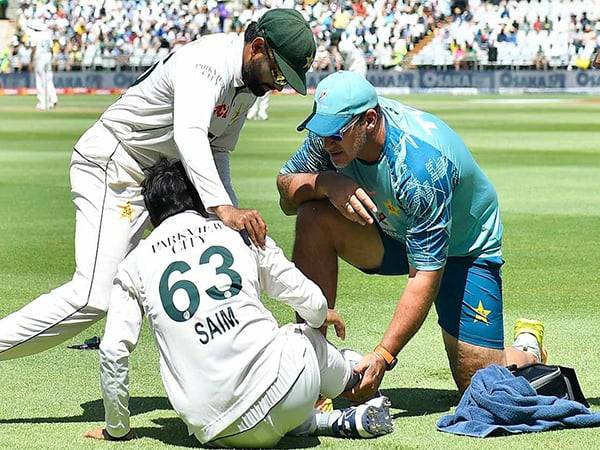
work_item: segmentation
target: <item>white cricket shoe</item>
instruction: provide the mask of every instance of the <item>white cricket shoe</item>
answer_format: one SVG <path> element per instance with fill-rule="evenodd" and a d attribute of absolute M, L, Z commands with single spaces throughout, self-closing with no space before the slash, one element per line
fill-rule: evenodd
<path fill-rule="evenodd" d="M 377 437 L 393 432 L 393 423 L 390 414 L 389 408 L 391 404 L 387 397 L 381 396 L 372 399 L 365 403 L 347 408 L 339 411 L 340 415 L 331 425 L 331 431 L 333 435 L 339 437 L 360 439 Z"/>

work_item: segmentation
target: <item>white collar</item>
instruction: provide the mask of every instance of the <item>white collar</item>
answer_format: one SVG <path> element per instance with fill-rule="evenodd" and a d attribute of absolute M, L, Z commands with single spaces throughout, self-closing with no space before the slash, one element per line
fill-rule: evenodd
<path fill-rule="evenodd" d="M 234 48 L 233 69 L 234 76 L 233 81 L 233 86 L 237 88 L 240 87 L 244 87 L 244 82 L 242 78 L 242 74 L 243 52 L 245 43 L 244 40 L 244 34 L 236 36 L 234 40 Z"/>

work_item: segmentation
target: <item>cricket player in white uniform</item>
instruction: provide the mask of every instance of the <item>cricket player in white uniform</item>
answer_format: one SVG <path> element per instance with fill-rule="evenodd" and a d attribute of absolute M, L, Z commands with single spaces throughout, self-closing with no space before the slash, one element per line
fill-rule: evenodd
<path fill-rule="evenodd" d="M 344 70 L 354 72 L 366 77 L 367 73 L 367 65 L 363 50 L 359 49 L 349 36 L 345 36 L 341 33 L 334 33 L 331 38 L 331 44 L 339 53 L 342 58 Z"/>
<path fill-rule="evenodd" d="M 247 117 L 250 120 L 268 120 L 268 112 L 269 103 L 271 92 L 267 92 L 264 96 L 258 97 L 255 103 L 253 104 L 248 112 Z"/>
<path fill-rule="evenodd" d="M 75 144 L 70 169 L 71 186 L 76 210 L 75 244 L 76 270 L 71 281 L 32 302 L 20 310 L 0 320 L 0 360 L 25 356 L 50 348 L 79 333 L 104 316 L 107 309 L 113 280 L 118 265 L 140 240 L 148 219 L 141 192 L 144 170 L 163 156 L 181 160 L 204 205 L 232 229 L 246 229 L 252 241 L 261 246 L 265 243 L 266 226 L 258 211 L 238 208 L 229 175 L 229 154 L 235 146 L 248 109 L 255 99 L 269 90 L 281 90 L 287 83 L 302 94 L 306 93 L 306 73 L 314 57 L 315 46 L 309 26 L 297 10 L 273 9 L 264 15 L 259 22 L 250 24 L 244 36 L 221 34 L 206 36 L 184 46 L 151 67 L 127 90 Z"/>
<path fill-rule="evenodd" d="M 31 59 L 35 76 L 35 82 L 37 94 L 37 101 L 36 109 L 43 110 L 49 110 L 54 108 L 57 103 L 57 95 L 53 80 L 52 63 L 52 34 L 47 25 L 43 23 L 41 19 L 34 19 L 28 24 L 29 34 L 32 50 Z"/>
<path fill-rule="evenodd" d="M 274 242 L 268 238 L 264 250 L 253 246 L 244 234 L 227 227 L 217 218 L 206 214 L 180 163 L 163 160 L 154 166 L 144 182 L 143 195 L 155 230 L 132 251 L 119 266 L 111 297 L 105 333 L 100 349 L 101 377 L 107 426 L 85 434 L 89 437 L 109 440 L 132 439 L 128 406 L 128 359 L 139 338 L 143 316 L 147 317 L 159 349 L 161 374 L 171 404 L 200 442 L 229 447 L 272 447 L 287 433 L 324 433 L 343 437 L 368 438 L 392 432 L 388 399 L 381 397 L 359 406 L 324 414 L 312 410 L 319 392 L 334 398 L 358 382 L 351 361 L 326 341 L 318 328 L 325 324 L 334 325 L 339 336 L 344 337 L 344 323 L 334 310 L 328 310 L 326 300 L 319 288 L 288 261 Z M 290 305 L 307 322 L 280 327 L 259 299 L 261 291 Z"/>

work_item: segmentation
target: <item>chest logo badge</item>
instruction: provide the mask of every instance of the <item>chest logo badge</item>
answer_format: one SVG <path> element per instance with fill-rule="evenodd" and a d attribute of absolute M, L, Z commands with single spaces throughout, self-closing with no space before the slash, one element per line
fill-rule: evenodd
<path fill-rule="evenodd" d="M 118 206 L 121 211 L 120 218 L 129 220 L 129 222 L 132 222 L 134 212 L 130 201 L 129 201 L 124 204 Z"/>
<path fill-rule="evenodd" d="M 384 203 L 384 205 L 390 214 L 395 216 L 398 217 L 400 216 L 400 210 L 395 206 L 391 200 L 386 200 Z"/>

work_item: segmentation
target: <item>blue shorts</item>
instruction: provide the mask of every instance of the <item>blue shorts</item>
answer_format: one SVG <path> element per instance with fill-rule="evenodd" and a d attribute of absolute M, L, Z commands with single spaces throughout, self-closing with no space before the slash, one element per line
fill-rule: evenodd
<path fill-rule="evenodd" d="M 478 346 L 495 349 L 504 349 L 503 314 L 501 269 L 502 264 L 501 259 L 491 261 L 489 260 L 457 257 L 448 257 L 435 305 L 438 316 L 438 323 L 447 333 L 461 341 Z M 377 269 L 371 270 L 361 269 L 364 273 L 386 275 L 406 275 L 410 271 L 405 245 L 387 235 L 378 227 L 384 248 L 384 256 L 381 266 Z"/>

